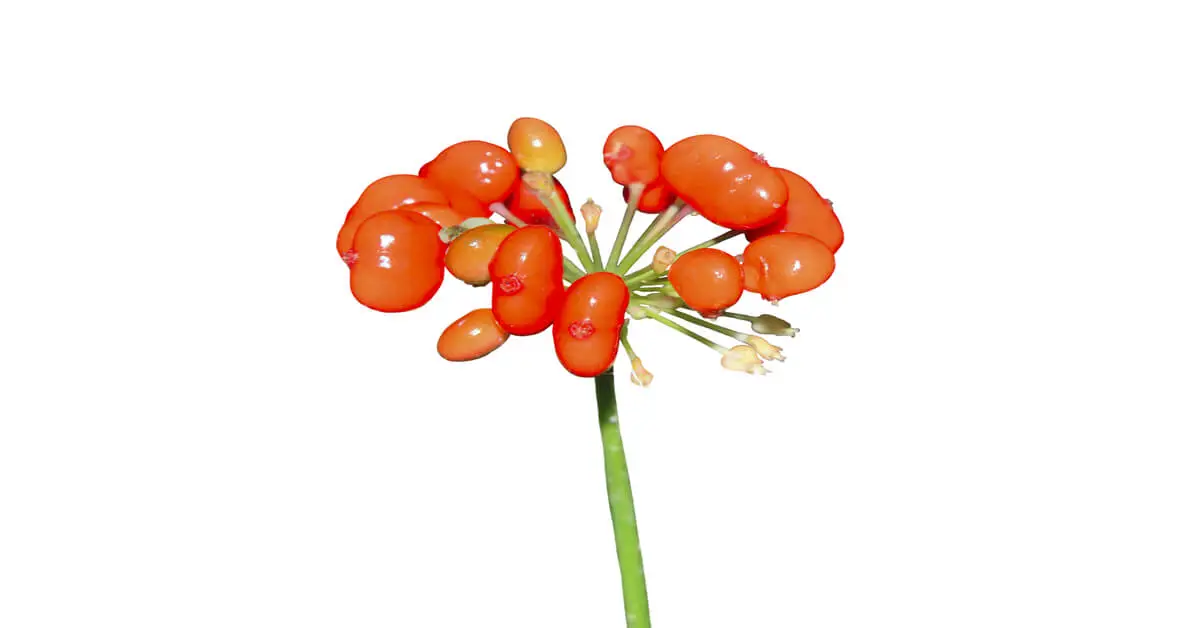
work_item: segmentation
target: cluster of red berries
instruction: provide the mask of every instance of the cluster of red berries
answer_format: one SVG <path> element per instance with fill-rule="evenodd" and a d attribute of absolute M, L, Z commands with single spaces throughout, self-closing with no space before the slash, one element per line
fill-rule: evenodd
<path fill-rule="evenodd" d="M 605 264 L 594 236 L 600 210 L 590 199 L 581 209 L 591 250 L 582 242 L 566 190 L 554 176 L 566 163 L 566 151 L 558 131 L 540 119 L 520 118 L 508 130 L 508 149 L 483 141 L 464 141 L 448 147 L 413 175 L 391 175 L 369 184 L 349 212 L 337 239 L 338 252 L 349 267 L 351 292 L 362 305 L 384 312 L 403 312 L 425 305 L 440 288 L 446 271 L 471 286 L 491 286 L 491 307 L 474 310 L 448 326 L 437 347 L 443 358 L 458 361 L 480 358 L 501 346 L 510 335 L 533 335 L 551 328 L 559 360 L 570 373 L 587 378 L 610 369 L 622 344 L 630 351 L 635 381 L 646 385 L 649 378 L 626 340 L 626 317 L 655 319 L 701 340 L 673 319 L 722 332 L 745 343 L 730 349 L 702 340 L 723 353 L 726 367 L 761 373 L 761 359 L 781 359 L 778 347 L 711 322 L 722 315 L 747 321 L 760 333 L 792 335 L 795 331 L 777 317 L 736 315 L 726 312 L 748 290 L 771 302 L 811 290 L 829 279 L 844 233 L 831 205 L 806 180 L 792 172 L 768 165 L 762 156 L 729 139 L 714 135 L 692 135 L 666 148 L 653 132 L 634 125 L 615 129 L 604 144 L 603 159 L 614 181 L 623 186 L 628 208 L 609 261 Z M 680 254 L 660 246 L 650 266 L 631 272 L 631 267 L 677 222 L 693 212 L 730 231 Z M 657 214 L 652 225 L 623 258 L 619 256 L 635 212 Z M 709 246 L 743 233 L 750 243 L 738 258 Z M 579 265 L 563 257 L 563 240 L 578 253 Z M 494 213 L 506 222 L 493 222 Z"/>

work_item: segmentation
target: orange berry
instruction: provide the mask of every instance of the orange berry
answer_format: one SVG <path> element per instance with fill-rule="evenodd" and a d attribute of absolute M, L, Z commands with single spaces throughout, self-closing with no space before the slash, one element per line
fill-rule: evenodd
<path fill-rule="evenodd" d="M 553 174 L 562 169 L 566 162 L 567 156 L 563 142 L 557 130 L 546 122 L 536 118 L 523 117 L 515 120 L 510 127 L 507 138 L 509 148 L 520 168 L 525 171 Z"/>
<path fill-rule="evenodd" d="M 490 283 L 489 266 L 501 242 L 517 228 L 507 224 L 496 224 L 492 225 L 484 225 L 467 230 L 449 244 L 444 262 L 451 274 L 466 283 L 475 286 L 482 286 Z"/>
<path fill-rule="evenodd" d="M 474 360 L 485 356 L 501 346 L 510 335 L 499 326 L 490 309 L 483 308 L 474 310 L 455 321 L 443 331 L 438 341 L 437 351 L 444 359 L 457 362 Z"/>
<path fill-rule="evenodd" d="M 834 255 L 822 242 L 811 236 L 797 233 L 784 232 L 765 236 L 749 244 L 743 255 L 743 268 L 746 289 L 761 294 L 764 299 L 774 302 L 789 296 L 809 291 L 824 283 L 832 274 L 835 268 Z"/>
<path fill-rule="evenodd" d="M 337 239 L 337 248 L 339 255 L 344 256 L 351 247 L 355 233 L 364 220 L 380 212 L 396 210 L 408 205 L 419 203 L 430 203 L 447 204 L 448 200 L 441 190 L 430 182 L 414 175 L 403 174 L 386 176 L 371 183 L 363 192 L 356 203 L 349 211 Z"/>
<path fill-rule="evenodd" d="M 844 241 L 844 234 L 842 226 L 828 201 L 804 178 L 786 169 L 776 168 L 788 187 L 788 200 L 782 217 L 776 221 L 746 233 L 747 240 L 753 241 L 770 234 L 785 232 L 790 232 L 810 235 L 824 243 L 831 252 L 836 253 Z"/>
<path fill-rule="evenodd" d="M 665 151 L 662 162 L 662 176 L 678 195 L 708 220 L 727 228 L 743 230 L 758 227 L 776 220 L 780 215 L 787 201 L 788 190 L 783 178 L 760 157 L 734 140 L 714 135 L 697 135 L 682 140 Z"/>
<path fill-rule="evenodd" d="M 560 311 L 554 323 L 553 333 L 556 352 L 560 361 L 569 372 L 580 377 L 593 377 L 602 373 L 612 366 L 618 351 L 621 330 L 630 295 L 622 277 L 611 273 L 599 272 L 587 275 L 572 284 L 567 291 Z"/>
<path fill-rule="evenodd" d="M 638 210 L 645 213 L 656 214 L 661 212 L 675 202 L 676 196 L 664 180 L 660 179 L 645 187 L 638 204 Z M 629 190 L 627 186 L 623 191 L 623 198 L 627 203 L 629 199 Z"/>
<path fill-rule="evenodd" d="M 509 199 L 508 206 L 509 210 L 514 216 L 528 224 L 555 227 L 556 223 L 548 208 L 541 202 L 536 191 L 523 181 L 517 183 L 513 196 Z M 560 198 L 566 207 L 572 221 L 575 217 L 567 191 L 555 177 L 554 184 Z"/>
<path fill-rule="evenodd" d="M 469 193 L 484 205 L 503 200 L 510 195 L 519 175 L 517 167 L 512 155 L 502 147 L 484 141 L 464 141 L 448 147 L 423 168 L 429 180 L 441 188 L 457 188 Z"/>
<path fill-rule="evenodd" d="M 563 262 L 561 242 L 552 230 L 544 226 L 533 225 L 517 229 L 508 235 L 500 244 L 491 262 L 489 273 L 492 283 L 492 310 L 502 328 L 514 335 L 531 335 L 541 332 L 551 325 L 561 305 L 563 294 Z"/>
<path fill-rule="evenodd" d="M 743 280 L 742 269 L 735 257 L 718 249 L 707 248 L 696 250 L 679 256 L 670 267 L 668 277 L 677 294 L 688 306 L 706 316 L 716 315 L 737 302 L 743 291 Z"/>
<path fill-rule="evenodd" d="M 610 133 L 604 145 L 604 163 L 609 169 L 615 183 L 627 186 L 633 183 L 649 184 L 657 180 L 660 174 L 660 165 L 664 150 L 663 144 L 654 133 L 640 126 L 627 125 L 618 128 Z"/>
<path fill-rule="evenodd" d="M 440 229 L 435 222 L 415 212 L 400 210 L 378 213 L 364 221 L 357 231 L 349 255 L 351 291 L 359 302 L 372 309 L 385 312 L 401 312 L 414 309 L 428 302 L 435 295 L 443 280 L 443 260 L 445 245 L 438 237 Z"/>

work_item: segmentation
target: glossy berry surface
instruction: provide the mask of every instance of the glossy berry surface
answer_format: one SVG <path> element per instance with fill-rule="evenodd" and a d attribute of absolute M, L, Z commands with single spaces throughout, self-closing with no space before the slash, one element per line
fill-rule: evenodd
<path fill-rule="evenodd" d="M 638 210 L 645 213 L 656 214 L 666 209 L 676 200 L 676 196 L 664 180 L 660 180 L 646 186 L 638 204 Z M 627 187 L 623 191 L 623 199 L 628 203 L 630 191 Z"/>
<path fill-rule="evenodd" d="M 823 243 L 809 235 L 785 232 L 766 236 L 756 240 L 748 245 L 743 255 L 743 268 L 746 289 L 761 294 L 764 299 L 772 302 L 814 289 L 829 279 L 835 268 L 834 255 Z"/>
<path fill-rule="evenodd" d="M 490 309 L 483 308 L 471 311 L 448 326 L 440 336 L 437 345 L 437 350 L 440 356 L 449 361 L 457 362 L 474 360 L 489 354 L 501 346 L 510 335 L 499 326 Z"/>
<path fill-rule="evenodd" d="M 735 257 L 717 249 L 706 248 L 696 250 L 679 256 L 670 267 L 668 278 L 680 298 L 690 307 L 703 315 L 713 316 L 735 304 L 741 297 L 743 290 L 743 279 L 742 268 Z"/>
<path fill-rule="evenodd" d="M 501 242 L 517 228 L 507 224 L 495 224 L 476 227 L 463 233 L 448 245 L 445 260 L 446 268 L 457 278 L 470 285 L 481 286 L 490 283 L 489 266 Z"/>
<path fill-rule="evenodd" d="M 449 227 L 457 225 L 468 218 L 447 204 L 431 203 L 416 203 L 403 207 L 402 210 L 414 212 L 422 215 L 437 223 L 441 227 Z"/>
<path fill-rule="evenodd" d="M 490 265 L 489 273 L 492 284 L 492 311 L 502 328 L 514 335 L 532 335 L 547 329 L 554 321 L 563 298 L 563 263 L 561 242 L 553 231 L 543 226 L 527 226 L 515 230 L 502 241 Z"/>
<path fill-rule="evenodd" d="M 505 199 L 510 195 L 519 176 L 519 172 L 513 156 L 502 147 L 484 141 L 465 141 L 453 145 L 445 149 L 431 162 L 423 168 L 429 180 L 441 188 L 456 188 L 468 193 L 485 205 Z"/>
<path fill-rule="evenodd" d="M 365 220 L 358 229 L 353 241 L 353 254 L 350 258 L 350 288 L 356 299 L 365 306 L 383 312 L 401 312 L 414 309 L 428 302 L 441 286 L 444 275 L 443 258 L 445 246 L 438 236 L 440 229 L 436 223 L 417 213 L 401 210 L 378 213 Z"/>
<path fill-rule="evenodd" d="M 649 130 L 639 126 L 629 125 L 616 128 L 607 138 L 603 148 L 603 159 L 610 172 L 614 182 L 627 186 L 634 183 L 650 184 L 659 179 L 661 162 L 664 151 L 663 145 L 657 136 Z"/>
<path fill-rule="evenodd" d="M 530 225 L 545 225 L 553 228 L 556 224 L 549 210 L 530 186 L 523 181 L 517 183 L 513 196 L 509 200 L 508 204 L 509 210 L 514 216 Z M 554 184 L 560 198 L 566 207 L 569 214 L 573 220 L 575 216 L 567 191 L 555 177 Z"/>
<path fill-rule="evenodd" d="M 620 333 L 630 298 L 629 292 L 622 278 L 612 273 L 601 272 L 586 275 L 571 285 L 567 291 L 560 311 L 554 323 L 553 336 L 557 356 L 566 370 L 579 377 L 593 377 L 602 373 L 612 366 L 619 348 Z"/>
<path fill-rule="evenodd" d="M 821 241 L 831 252 L 836 253 L 844 241 L 844 234 L 842 226 L 831 205 L 806 179 L 786 169 L 775 168 L 788 186 L 788 200 L 782 217 L 776 221 L 747 233 L 747 239 L 752 241 L 771 234 L 783 232 L 791 232 L 809 235 Z"/>
<path fill-rule="evenodd" d="M 732 229 L 744 230 L 761 226 L 778 219 L 787 201 L 787 186 L 781 176 L 755 153 L 730 139 L 714 135 L 699 135 L 687 138 L 671 146 L 664 154 L 662 164 L 662 176 L 680 197 L 711 222 Z"/>
<path fill-rule="evenodd" d="M 486 205 L 472 195 L 461 188 L 446 186 L 438 186 L 448 199 L 448 203 L 453 209 L 466 218 L 476 217 L 487 218 L 491 216 L 492 212 L 488 209 Z"/>
<path fill-rule="evenodd" d="M 355 204 L 349 211 L 337 238 L 337 246 L 338 254 L 344 256 L 351 247 L 355 233 L 364 220 L 381 212 L 399 209 L 405 206 L 420 203 L 432 203 L 446 205 L 449 201 L 445 194 L 431 182 L 414 175 L 401 174 L 383 177 L 368 185 Z"/>
<path fill-rule="evenodd" d="M 563 168 L 567 159 L 565 147 L 557 130 L 545 121 L 535 118 L 525 117 L 516 119 L 510 127 L 507 137 L 508 146 L 520 169 L 530 172 L 543 172 L 549 174 L 554 174 Z"/>

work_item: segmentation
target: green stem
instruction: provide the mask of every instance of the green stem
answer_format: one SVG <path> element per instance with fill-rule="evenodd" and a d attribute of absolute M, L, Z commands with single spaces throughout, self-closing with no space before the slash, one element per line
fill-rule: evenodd
<path fill-rule="evenodd" d="M 679 253 L 681 255 L 696 250 L 710 247 L 728 240 L 744 233 L 744 231 L 738 230 L 729 230 L 709 240 L 693 246 Z"/>
<path fill-rule="evenodd" d="M 675 310 L 663 310 L 664 313 L 684 321 L 703 327 L 732 338 L 741 342 L 746 342 L 747 335 L 725 327 L 713 322 Z"/>
<path fill-rule="evenodd" d="M 593 260 L 595 267 L 599 270 L 604 268 L 604 264 L 598 241 L 594 232 L 589 232 L 587 236 Z"/>
<path fill-rule="evenodd" d="M 722 316 L 735 319 L 750 322 L 752 322 L 758 317 L 749 315 L 726 311 L 722 313 Z"/>
<path fill-rule="evenodd" d="M 629 252 L 621 261 L 617 268 L 617 274 L 624 274 L 651 248 L 663 237 L 676 222 L 675 218 L 682 209 L 677 205 L 673 205 L 660 213 L 632 247 Z"/>
<path fill-rule="evenodd" d="M 595 384 L 599 421 L 604 453 L 605 470 L 608 498 L 621 577 L 627 628 L 650 628 L 649 607 L 632 492 L 622 438 L 620 434 L 613 373 L 611 369 L 595 378 Z"/>
<path fill-rule="evenodd" d="M 648 317 L 666 326 L 686 335 L 719 353 L 724 354 L 728 351 L 728 349 L 688 328 L 684 327 L 678 323 L 661 315 L 661 311 L 642 302 L 642 305 L 645 310 Z"/>
<path fill-rule="evenodd" d="M 551 187 L 550 191 L 544 194 L 539 194 L 539 199 L 548 210 L 559 228 L 564 238 L 577 254 L 583 266 L 589 270 L 598 270 L 590 256 L 576 225 L 556 189 Z"/>
<path fill-rule="evenodd" d="M 634 184 L 629 186 L 629 196 L 624 216 L 612 248 L 608 262 L 605 270 L 609 272 L 616 271 L 631 224 L 637 211 L 637 207 L 644 190 L 644 184 Z"/>
<path fill-rule="evenodd" d="M 564 276 L 569 281 L 574 281 L 582 277 L 585 273 L 574 263 L 569 258 L 563 257 L 564 272 Z"/>
<path fill-rule="evenodd" d="M 678 256 L 700 249 L 710 247 L 723 242 L 743 233 L 743 231 L 735 230 L 729 230 L 711 239 L 688 248 L 678 253 Z M 646 282 L 660 274 L 653 270 L 652 265 L 648 265 L 630 274 L 626 278 L 628 285 L 634 286 Z"/>

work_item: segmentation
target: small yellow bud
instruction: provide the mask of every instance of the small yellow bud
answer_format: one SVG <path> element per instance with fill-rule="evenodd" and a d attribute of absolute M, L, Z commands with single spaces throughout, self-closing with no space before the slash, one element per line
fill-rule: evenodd
<path fill-rule="evenodd" d="M 526 117 L 515 120 L 510 127 L 507 138 L 509 149 L 518 165 L 523 171 L 554 174 L 563 168 L 567 158 L 565 148 L 560 135 L 551 125 L 539 119 Z"/>
<path fill-rule="evenodd" d="M 653 270 L 658 273 L 665 273 L 677 258 L 676 252 L 665 246 L 659 246 L 654 253 L 652 265 Z"/>
<path fill-rule="evenodd" d="M 598 226 L 602 211 L 601 207 L 590 198 L 580 207 L 580 212 L 584 218 L 586 231 L 587 234 L 594 234 Z"/>
<path fill-rule="evenodd" d="M 745 342 L 750 346 L 765 360 L 785 361 L 785 356 L 783 356 L 781 348 L 771 344 L 761 337 L 752 335 L 745 338 Z"/>
<path fill-rule="evenodd" d="M 640 358 L 634 358 L 632 361 L 632 368 L 631 379 L 632 383 L 642 387 L 648 387 L 652 382 L 654 377 L 652 373 L 645 369 Z"/>
<path fill-rule="evenodd" d="M 754 374 L 765 374 L 768 372 L 763 366 L 761 360 L 753 348 L 748 345 L 738 345 L 726 351 L 721 360 L 721 365 L 726 369 Z"/>

